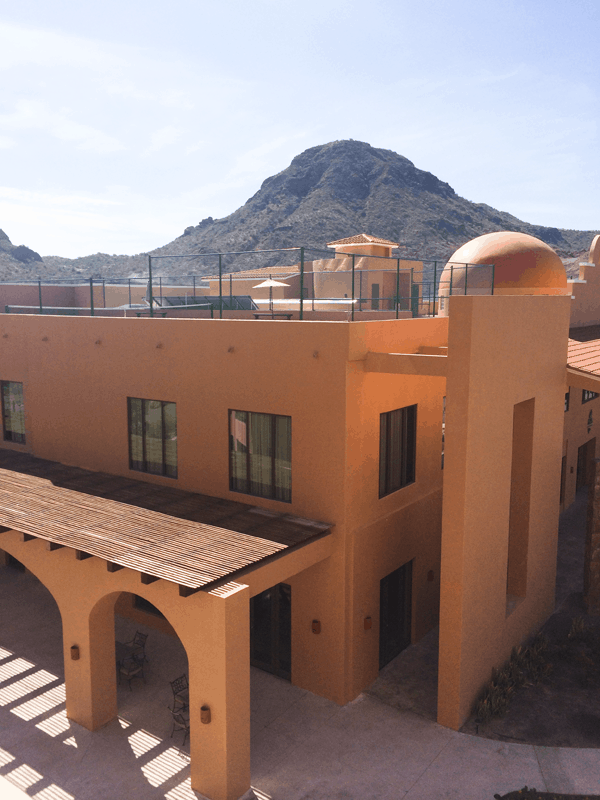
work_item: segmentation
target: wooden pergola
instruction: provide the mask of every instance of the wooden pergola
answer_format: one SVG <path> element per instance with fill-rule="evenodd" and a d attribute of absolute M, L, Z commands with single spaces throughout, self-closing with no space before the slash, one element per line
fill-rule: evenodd
<path fill-rule="evenodd" d="M 178 584 L 181 597 L 237 579 L 255 565 L 262 564 L 329 533 L 331 525 L 242 504 L 66 466 L 4 450 L 0 457 L 0 527 L 21 532 L 24 542 L 35 538 L 45 540 L 49 550 L 67 547 L 74 549 L 79 560 L 94 556 L 105 560 L 110 572 L 125 568 L 138 571 L 144 585 L 160 579 Z M 219 526 L 202 521 L 203 516 L 209 520 L 219 518 Z M 166 514 L 145 506 L 164 507 Z M 127 503 L 115 497 L 127 497 Z"/>

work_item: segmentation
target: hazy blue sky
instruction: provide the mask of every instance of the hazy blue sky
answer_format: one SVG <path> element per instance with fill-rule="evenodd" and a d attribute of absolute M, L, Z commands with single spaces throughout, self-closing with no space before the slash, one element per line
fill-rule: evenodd
<path fill-rule="evenodd" d="M 338 139 L 351 138 L 396 151 L 448 183 L 462 196 L 510 212 L 530 222 L 567 228 L 600 229 L 599 105 L 600 75 L 597 40 L 600 29 L 600 0 L 502 0 L 410 0 L 303 0 L 293 3 L 282 0 L 169 0 L 104 0 L 99 4 L 72 0 L 20 0 L 0 10 L 0 159 L 0 225 L 16 244 L 26 244 L 43 254 L 139 253 L 166 243 L 206 216 L 221 217 L 231 213 L 259 189 L 263 179 L 285 168 L 304 149 Z"/>

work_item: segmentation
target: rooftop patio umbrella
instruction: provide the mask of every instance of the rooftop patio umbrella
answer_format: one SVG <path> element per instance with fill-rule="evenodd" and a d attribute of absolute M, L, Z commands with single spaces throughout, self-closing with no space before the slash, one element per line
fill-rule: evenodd
<path fill-rule="evenodd" d="M 289 284 L 271 279 L 270 278 L 251 288 L 264 288 L 269 287 L 269 292 L 270 310 L 272 313 L 273 309 L 272 287 L 284 287 L 289 286 Z"/>

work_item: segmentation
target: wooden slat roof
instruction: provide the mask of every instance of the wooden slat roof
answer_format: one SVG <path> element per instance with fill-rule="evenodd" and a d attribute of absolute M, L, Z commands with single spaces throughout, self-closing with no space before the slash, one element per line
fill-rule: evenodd
<path fill-rule="evenodd" d="M 328 533 L 331 525 L 235 502 L 63 465 L 12 451 L 0 450 L 0 525 L 57 544 L 73 548 L 122 566 L 196 590 L 232 577 L 240 571 Z"/>

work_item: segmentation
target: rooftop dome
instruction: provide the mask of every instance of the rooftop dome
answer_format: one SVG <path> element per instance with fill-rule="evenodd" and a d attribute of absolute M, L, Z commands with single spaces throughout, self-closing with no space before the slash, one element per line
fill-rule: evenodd
<path fill-rule="evenodd" d="M 445 267 L 440 280 L 440 313 L 447 313 L 447 303 L 444 298 L 451 294 L 490 294 L 493 279 L 494 294 L 558 295 L 567 293 L 567 278 L 563 263 L 554 250 L 540 239 L 524 233 L 502 231 L 483 235 L 468 242 L 454 253 Z M 476 265 L 494 265 L 488 267 Z M 465 289 L 465 272 L 467 285 Z"/>
<path fill-rule="evenodd" d="M 600 235 L 596 235 L 592 242 L 590 249 L 588 261 L 597 265 L 600 264 Z"/>

